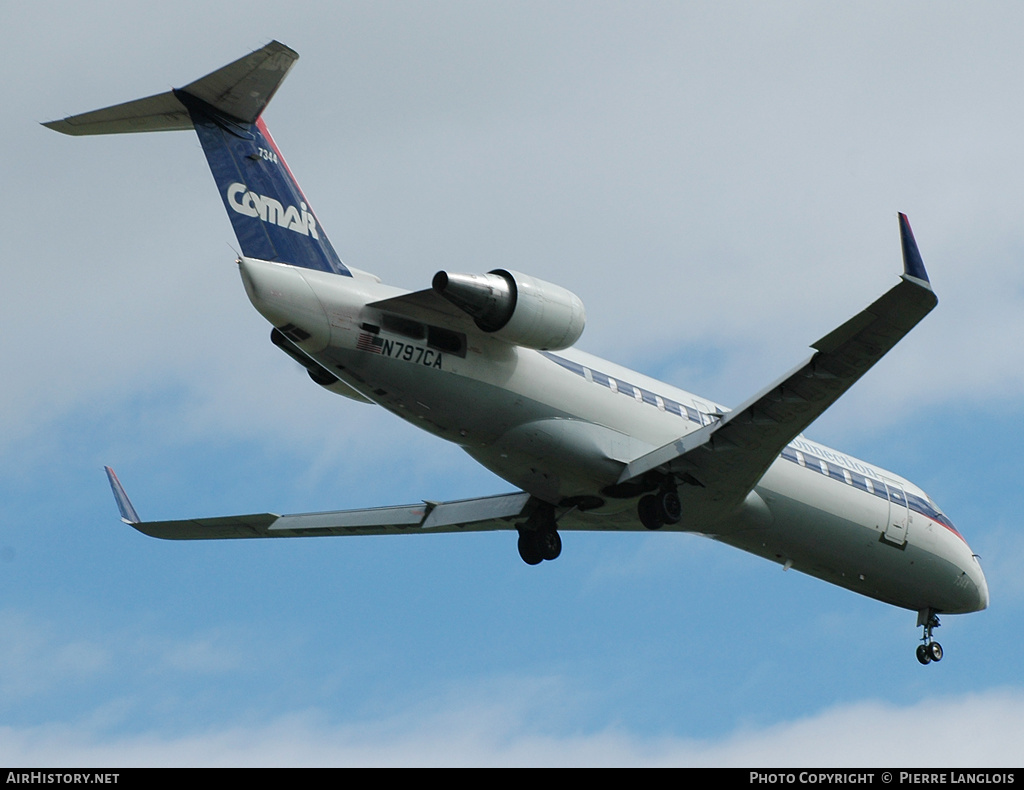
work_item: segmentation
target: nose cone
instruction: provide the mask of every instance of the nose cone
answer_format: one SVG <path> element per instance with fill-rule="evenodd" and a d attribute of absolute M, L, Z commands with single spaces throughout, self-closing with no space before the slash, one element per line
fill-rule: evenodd
<path fill-rule="evenodd" d="M 967 544 L 961 541 L 956 562 L 961 572 L 954 583 L 952 593 L 951 607 L 946 610 L 952 613 L 967 613 L 981 611 L 987 608 L 989 604 L 989 591 L 986 579 L 977 556 L 973 554 Z"/>
<path fill-rule="evenodd" d="M 300 268 L 256 259 L 241 257 L 238 261 L 241 276 L 248 296 L 253 305 L 269 322 L 306 351 L 315 353 L 327 347 L 331 336 L 329 319 L 320 301 L 304 277 Z"/>
<path fill-rule="evenodd" d="M 976 596 L 976 607 L 971 611 L 980 611 L 986 609 L 989 604 L 989 592 L 986 579 L 976 555 L 972 555 L 972 559 L 974 563 L 975 573 L 971 574 Z"/>

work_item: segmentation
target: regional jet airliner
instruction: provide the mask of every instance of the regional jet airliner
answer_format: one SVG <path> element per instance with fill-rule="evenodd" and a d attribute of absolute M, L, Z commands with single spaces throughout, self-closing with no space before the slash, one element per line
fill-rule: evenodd
<path fill-rule="evenodd" d="M 45 124 L 70 136 L 195 129 L 240 246 L 239 271 L 247 296 L 272 327 L 270 341 L 307 369 L 313 382 L 341 396 L 378 405 L 457 446 L 515 487 L 516 492 L 465 500 L 298 515 L 257 514 L 169 521 L 142 521 L 111 468 L 106 470 L 123 521 L 147 535 L 171 540 L 439 533 L 515 529 L 520 557 L 531 566 L 560 556 L 562 532 L 577 530 L 672 530 L 699 533 L 875 599 L 917 612 L 922 634 L 916 655 L 923 665 L 943 658 L 932 633 L 940 613 L 969 613 L 988 606 L 988 588 L 976 554 L 933 499 L 908 479 L 804 438 L 801 433 L 938 303 L 906 216 L 898 215 L 904 270 L 899 282 L 867 308 L 818 340 L 804 362 L 732 410 L 573 348 L 585 326 L 584 304 L 573 292 L 529 274 L 503 269 L 482 273 L 439 271 L 422 291 L 408 292 L 343 263 L 264 123 L 263 111 L 299 56 L 277 41 L 179 89 Z"/>

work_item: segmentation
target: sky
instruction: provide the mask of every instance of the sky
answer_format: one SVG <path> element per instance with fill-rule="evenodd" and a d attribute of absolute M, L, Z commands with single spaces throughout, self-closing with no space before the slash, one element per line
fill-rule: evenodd
<path fill-rule="evenodd" d="M 1024 719 L 1019 627 L 1024 609 L 1021 442 L 1024 431 L 1024 150 L 1021 146 L 1024 7 L 1017 3 L 557 2 L 126 3 L 0 2 L 4 157 L 0 157 L 0 265 L 3 270 L 0 365 L 0 764 L 52 766 L 461 765 L 1020 766 Z M 382 411 L 323 391 L 269 341 L 269 327 L 247 301 L 234 264 L 234 238 L 195 136 L 188 132 L 70 139 L 39 123 L 179 87 L 275 39 L 302 56 L 263 116 L 344 261 L 404 288 L 423 289 L 437 270 L 518 269 L 580 294 L 589 319 L 579 347 L 727 405 L 739 403 L 805 357 L 807 347 L 894 284 L 901 268 L 896 212 L 907 212 L 940 301 L 937 309 L 806 433 L 810 437 L 916 481 L 941 505 L 983 561 L 992 597 L 987 612 L 942 618 L 943 662 L 922 668 L 914 658 L 917 617 L 692 534 L 566 534 L 560 559 L 529 568 L 517 556 L 515 533 L 175 543 L 146 538 L 121 523 L 101 467 L 113 465 L 144 519 L 164 519 L 260 512 L 295 513 L 479 496 L 511 490 L 461 452 Z"/>

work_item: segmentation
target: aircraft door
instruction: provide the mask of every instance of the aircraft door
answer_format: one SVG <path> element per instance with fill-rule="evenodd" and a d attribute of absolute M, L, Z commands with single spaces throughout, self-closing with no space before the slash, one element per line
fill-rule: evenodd
<path fill-rule="evenodd" d="M 718 421 L 720 417 L 717 409 L 713 409 L 705 403 L 695 399 L 693 402 L 699 414 L 702 425 L 708 425 Z"/>
<path fill-rule="evenodd" d="M 886 541 L 896 546 L 902 547 L 907 541 L 907 532 L 911 518 L 908 502 L 905 492 L 901 486 L 895 483 L 887 483 L 889 503 L 889 515 L 886 529 L 883 536 Z"/>

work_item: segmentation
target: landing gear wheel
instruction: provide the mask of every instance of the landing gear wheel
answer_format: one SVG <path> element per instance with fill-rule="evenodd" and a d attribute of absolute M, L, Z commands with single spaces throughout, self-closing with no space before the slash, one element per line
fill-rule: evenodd
<path fill-rule="evenodd" d="M 521 557 L 526 564 L 531 565 L 537 565 L 545 558 L 541 555 L 540 548 L 534 538 L 534 533 L 521 532 L 518 541 L 518 550 Z"/>
<path fill-rule="evenodd" d="M 562 541 L 556 529 L 547 531 L 535 533 L 535 543 L 539 553 L 543 560 L 554 560 L 559 556 L 562 548 Z"/>
<path fill-rule="evenodd" d="M 657 530 L 661 528 L 664 523 L 659 517 L 659 504 L 657 495 L 648 495 L 641 498 L 638 503 L 638 515 L 640 520 L 644 527 L 650 530 Z"/>
<path fill-rule="evenodd" d="M 661 522 L 668 525 L 672 525 L 676 524 L 680 521 L 682 513 L 682 506 L 678 495 L 675 490 L 663 491 L 656 495 L 657 516 Z"/>
<path fill-rule="evenodd" d="M 536 565 L 545 560 L 554 560 L 560 555 L 562 544 L 558 531 L 554 505 L 546 502 L 536 501 L 531 498 L 528 519 L 523 523 L 516 526 L 519 534 L 518 543 L 518 550 L 523 561 L 530 565 Z"/>
<path fill-rule="evenodd" d="M 536 565 L 545 560 L 554 560 L 560 555 L 562 547 L 562 541 L 556 529 L 543 529 L 539 531 L 524 529 L 519 533 L 518 548 L 521 558 L 529 565 Z"/>
<path fill-rule="evenodd" d="M 929 608 L 918 611 L 918 626 L 923 626 L 922 644 L 918 646 L 916 653 L 918 661 L 924 665 L 934 662 L 940 662 L 943 656 L 943 650 L 940 644 L 932 639 L 933 629 L 939 627 L 940 623 L 934 609 Z"/>

